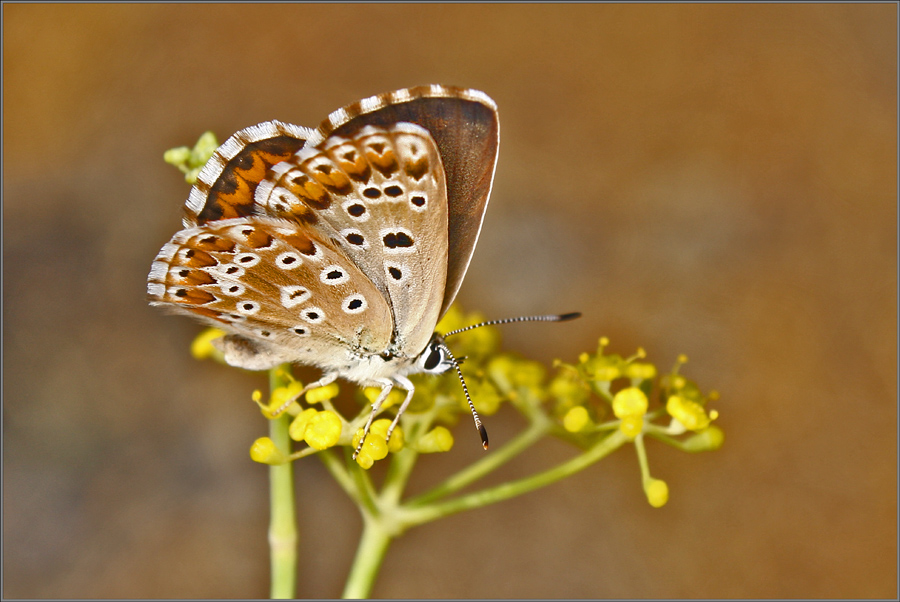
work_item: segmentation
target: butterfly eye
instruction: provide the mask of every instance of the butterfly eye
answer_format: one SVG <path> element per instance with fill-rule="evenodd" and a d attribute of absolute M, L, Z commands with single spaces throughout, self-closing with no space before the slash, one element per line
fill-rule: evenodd
<path fill-rule="evenodd" d="M 422 364 L 423 369 L 428 372 L 439 374 L 447 371 L 451 365 L 447 360 L 445 354 L 439 345 L 433 342 L 432 342 Z"/>

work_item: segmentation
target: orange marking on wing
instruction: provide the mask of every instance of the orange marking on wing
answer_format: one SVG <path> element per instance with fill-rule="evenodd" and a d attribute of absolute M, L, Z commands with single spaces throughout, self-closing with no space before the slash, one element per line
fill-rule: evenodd
<path fill-rule="evenodd" d="M 191 267 L 206 267 L 216 265 L 220 262 L 204 251 L 197 249 L 188 249 L 184 255 L 184 261 L 178 265 L 185 265 Z"/>
<path fill-rule="evenodd" d="M 225 324 L 229 323 L 228 321 L 221 318 L 221 313 L 207 308 L 195 307 L 187 308 L 187 310 L 199 315 L 214 319 Z"/>
<path fill-rule="evenodd" d="M 183 288 L 178 290 L 174 293 L 175 301 L 179 304 L 183 304 L 202 305 L 216 300 L 215 296 L 201 289 L 193 288 Z"/>

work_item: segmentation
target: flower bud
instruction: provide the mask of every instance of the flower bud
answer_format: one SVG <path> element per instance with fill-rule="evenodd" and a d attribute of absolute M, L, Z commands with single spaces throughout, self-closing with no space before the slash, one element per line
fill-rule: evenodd
<path fill-rule="evenodd" d="M 416 450 L 421 453 L 427 453 L 444 452 L 448 451 L 453 447 L 454 441 L 453 437 L 449 430 L 442 426 L 437 426 L 419 439 L 416 445 Z"/>
<path fill-rule="evenodd" d="M 648 405 L 648 401 L 646 396 L 643 391 L 636 387 L 628 387 L 617 392 L 614 397 L 612 402 L 613 412 L 617 418 L 622 419 L 628 416 L 642 416 L 647 413 Z"/>
<path fill-rule="evenodd" d="M 655 365 L 651 363 L 641 362 L 633 362 L 628 364 L 624 368 L 624 376 L 632 379 L 643 380 L 650 380 L 656 377 L 657 373 Z"/>
<path fill-rule="evenodd" d="M 310 418 L 303 437 L 307 444 L 311 447 L 318 450 L 324 450 L 337 444 L 340 438 L 343 424 L 340 418 L 333 412 L 328 410 L 315 413 Z"/>
<path fill-rule="evenodd" d="M 361 452 L 357 455 L 356 460 L 357 464 L 367 471 L 370 468 L 374 465 L 374 460 L 370 456 L 365 453 Z"/>
<path fill-rule="evenodd" d="M 637 415 L 629 415 L 622 418 L 618 429 L 625 435 L 631 439 L 633 439 L 642 432 L 644 421 L 642 413 Z"/>
<path fill-rule="evenodd" d="M 374 461 L 380 460 L 387 456 L 389 450 L 387 443 L 384 439 L 384 433 L 374 433 L 370 431 L 366 436 L 363 444 L 357 456 L 357 463 L 366 468 L 360 460 L 362 456 Z M 360 427 L 353 439 L 354 449 L 358 446 L 360 438 L 365 430 Z"/>
<path fill-rule="evenodd" d="M 719 428 L 711 424 L 709 427 L 698 432 L 684 441 L 682 445 L 685 450 L 690 452 L 713 451 L 720 448 L 724 441 L 724 432 Z"/>
<path fill-rule="evenodd" d="M 273 389 L 270 395 L 268 410 L 271 414 L 285 407 L 287 403 L 299 395 L 303 388 L 303 384 L 297 381 L 292 381 L 286 385 L 277 387 Z"/>
<path fill-rule="evenodd" d="M 389 441 L 387 441 L 388 449 L 391 452 L 399 451 L 403 446 L 403 433 L 402 428 L 399 424 L 394 428 Z M 392 421 L 386 418 L 374 421 L 370 428 L 370 434 L 375 434 L 384 439 L 387 435 L 387 431 Z"/>
<path fill-rule="evenodd" d="M 216 354 L 222 354 L 213 346 L 212 341 L 225 335 L 225 332 L 217 328 L 207 328 L 198 335 L 192 342 L 190 351 L 193 357 L 198 360 L 201 360 L 216 356 Z"/>
<path fill-rule="evenodd" d="M 591 422 L 587 409 L 582 406 L 575 406 L 567 412 L 563 419 L 563 425 L 566 431 L 574 433 L 584 430 Z"/>
<path fill-rule="evenodd" d="M 710 420 L 703 407 L 697 403 L 678 395 L 673 395 L 668 398 L 666 405 L 667 414 L 668 413 L 688 430 L 697 431 L 704 429 L 710 424 Z"/>
<path fill-rule="evenodd" d="M 269 437 L 261 437 L 254 442 L 251 447 L 250 452 L 251 459 L 256 462 L 271 465 L 284 464 L 287 460 L 286 456 L 280 451 Z"/>
<path fill-rule="evenodd" d="M 296 441 L 303 441 L 310 421 L 318 412 L 315 408 L 308 408 L 304 410 L 293 419 L 289 427 L 289 434 L 290 438 Z"/>
<path fill-rule="evenodd" d="M 312 404 L 318 404 L 324 401 L 329 400 L 337 396 L 339 391 L 339 387 L 337 383 L 333 382 L 330 384 L 312 389 L 308 391 L 305 396 L 307 403 Z"/>
<path fill-rule="evenodd" d="M 659 508 L 663 506 L 667 503 L 669 494 L 666 482 L 660 479 L 648 478 L 644 483 L 644 491 L 650 505 L 655 508 Z"/>

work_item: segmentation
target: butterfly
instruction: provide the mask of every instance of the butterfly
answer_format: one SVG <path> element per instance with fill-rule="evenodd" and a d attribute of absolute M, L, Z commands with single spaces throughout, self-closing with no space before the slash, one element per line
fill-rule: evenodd
<path fill-rule="evenodd" d="M 456 368 L 486 450 L 489 438 L 467 392 L 458 362 L 434 328 L 457 295 L 477 242 L 492 185 L 499 144 L 498 106 L 484 92 L 435 84 L 399 90 L 366 98 L 333 112 L 314 130 L 273 120 L 241 130 L 219 147 L 202 169 L 185 205 L 184 228 L 163 246 L 153 262 L 147 282 L 150 304 L 200 319 L 229 333 L 214 342 L 229 365 L 260 371 L 287 362 L 320 367 L 323 377 L 304 387 L 304 391 L 331 383 L 338 377 L 380 389 L 359 445 L 393 387 L 407 391 L 387 434 L 388 438 L 416 391 L 408 376 L 417 373 L 441 373 Z M 577 314 L 513 319 L 558 321 Z"/>

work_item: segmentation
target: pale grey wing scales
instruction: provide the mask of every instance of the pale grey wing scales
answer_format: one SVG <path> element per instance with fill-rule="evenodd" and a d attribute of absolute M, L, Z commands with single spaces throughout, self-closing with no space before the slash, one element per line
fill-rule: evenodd
<path fill-rule="evenodd" d="M 257 189 L 256 202 L 267 214 L 305 221 L 316 217 L 315 229 L 329 237 L 375 285 L 389 301 L 394 318 L 395 335 L 391 352 L 402 357 L 415 357 L 426 347 L 440 315 L 446 282 L 448 233 L 447 194 L 444 174 L 436 145 L 426 130 L 412 124 L 403 123 L 385 127 L 364 127 L 352 138 L 330 137 L 317 147 L 302 149 L 291 159 L 276 166 L 270 178 Z"/>
<path fill-rule="evenodd" d="M 236 365 L 253 369 L 261 369 L 285 361 L 315 365 L 330 371 L 343 371 L 361 356 L 377 355 L 387 349 L 391 341 L 392 319 L 386 301 L 367 276 L 314 228 L 272 217 L 246 217 L 212 222 L 180 231 L 160 252 L 152 265 L 148 283 L 150 303 L 193 316 L 242 338 L 246 354 Z"/>

